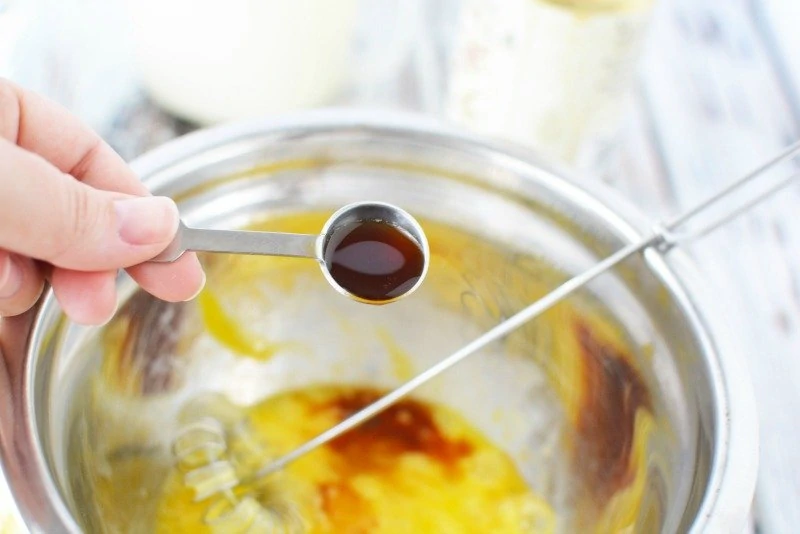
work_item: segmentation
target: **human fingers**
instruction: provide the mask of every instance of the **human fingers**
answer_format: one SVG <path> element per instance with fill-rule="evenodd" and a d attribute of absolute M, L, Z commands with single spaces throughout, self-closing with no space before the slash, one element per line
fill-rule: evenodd
<path fill-rule="evenodd" d="M 42 275 L 37 266 L 32 260 L 0 249 L 0 316 L 13 316 L 23 313 L 32 307 L 41 294 L 44 284 Z"/>
<path fill-rule="evenodd" d="M 50 282 L 57 300 L 65 314 L 74 322 L 86 325 L 102 325 L 109 321 L 117 309 L 116 279 L 117 271 L 84 272 L 58 268 L 54 268 L 50 277 Z"/>
<path fill-rule="evenodd" d="M 186 253 L 180 258 L 171 264 L 159 263 L 149 263 L 136 265 L 126 269 L 133 279 L 146 291 L 163 300 L 174 302 L 188 301 L 196 297 L 205 285 L 206 276 L 195 253 Z"/>
<path fill-rule="evenodd" d="M 54 266 L 83 271 L 101 271 L 128 267 L 147 261 L 166 248 L 176 233 L 179 219 L 177 208 L 172 200 L 164 197 L 132 197 L 92 188 L 62 173 L 43 159 L 6 141 L 0 140 L 0 200 L 4 206 L 0 213 L 0 248 L 50 263 Z"/>
<path fill-rule="evenodd" d="M 138 196 L 150 194 L 123 159 L 93 131 L 63 107 L 34 93 L 28 92 L 10 82 L 0 79 L 0 136 L 24 149 L 39 155 L 61 171 L 94 188 Z M 168 265 L 142 264 L 128 270 L 131 275 L 143 289 L 165 300 L 186 300 L 199 292 L 205 277 L 194 253 L 187 253 L 178 261 Z"/>

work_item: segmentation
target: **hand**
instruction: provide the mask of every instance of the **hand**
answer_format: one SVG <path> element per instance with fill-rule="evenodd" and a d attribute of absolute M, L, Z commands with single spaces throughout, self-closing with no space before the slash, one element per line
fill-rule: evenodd
<path fill-rule="evenodd" d="M 124 268 L 144 290 L 163 300 L 180 301 L 192 299 L 203 287 L 205 276 L 195 254 L 187 254 L 172 264 L 143 263 L 165 249 L 177 231 L 179 217 L 176 205 L 168 198 L 151 196 L 125 162 L 95 133 L 58 105 L 0 78 L 0 316 L 18 315 L 32 307 L 41 295 L 45 278 L 49 280 L 61 307 L 72 320 L 84 324 L 102 324 L 110 319 L 116 308 L 115 280 L 118 270 Z"/>

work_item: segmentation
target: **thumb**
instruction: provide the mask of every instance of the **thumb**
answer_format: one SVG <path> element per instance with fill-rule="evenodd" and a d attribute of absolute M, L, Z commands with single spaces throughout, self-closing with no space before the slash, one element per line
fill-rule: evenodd
<path fill-rule="evenodd" d="M 0 247 L 68 269 L 84 271 L 95 271 L 119 269 L 145 262 L 166 248 L 176 232 L 179 218 L 177 208 L 173 201 L 164 197 L 135 197 L 95 189 L 60 171 L 43 159 L 10 143 L 0 141 Z"/>

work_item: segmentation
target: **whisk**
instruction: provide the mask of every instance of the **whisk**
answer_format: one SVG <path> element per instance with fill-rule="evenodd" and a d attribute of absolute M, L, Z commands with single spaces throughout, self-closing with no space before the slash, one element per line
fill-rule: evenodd
<path fill-rule="evenodd" d="M 208 501 L 208 506 L 202 520 L 214 533 L 237 534 L 254 534 L 259 533 L 292 534 L 305 532 L 303 520 L 290 497 L 285 494 L 285 487 L 279 478 L 269 480 L 255 487 L 243 487 L 242 474 L 248 471 L 247 459 L 269 457 L 269 452 L 254 439 L 244 420 L 225 421 L 226 417 L 217 417 L 209 410 L 201 408 L 199 415 L 180 428 L 173 444 L 173 453 L 176 459 L 176 467 L 183 476 L 183 484 L 193 491 L 195 502 Z M 262 498 L 255 498 L 255 489 Z"/>
<path fill-rule="evenodd" d="M 489 344 L 504 337 L 549 309 L 596 278 L 633 255 L 653 247 L 663 254 L 681 244 L 705 235 L 743 213 L 790 183 L 800 174 L 796 172 L 778 179 L 767 179 L 769 171 L 800 153 L 800 140 L 764 164 L 686 211 L 670 219 L 654 224 L 647 236 L 618 250 L 582 273 L 568 280 L 543 297 L 497 325 L 474 340 L 382 397 L 291 451 L 274 459 L 241 479 L 221 456 L 226 443 L 224 433 L 210 421 L 205 420 L 187 428 L 176 443 L 176 451 L 183 465 L 193 468 L 186 473 L 187 484 L 195 488 L 198 499 L 208 498 L 212 487 L 225 499 L 231 511 L 226 517 L 255 517 L 265 525 L 271 520 L 275 522 L 275 515 L 241 492 L 234 492 L 238 484 L 246 486 L 261 482 L 276 474 L 291 463 L 375 416 L 421 386 L 477 352 Z M 207 462 L 198 468 L 195 460 L 200 456 Z"/>

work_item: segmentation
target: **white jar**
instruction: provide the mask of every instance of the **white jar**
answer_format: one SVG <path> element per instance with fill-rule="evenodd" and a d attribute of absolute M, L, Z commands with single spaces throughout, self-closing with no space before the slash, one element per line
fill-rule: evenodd
<path fill-rule="evenodd" d="M 356 22 L 358 0 L 182 0 L 127 0 L 127 9 L 131 21 L 137 65 L 143 84 L 156 101 L 174 114 L 201 124 L 207 124 L 326 104 L 343 90 L 349 75 L 350 57 Z"/>

